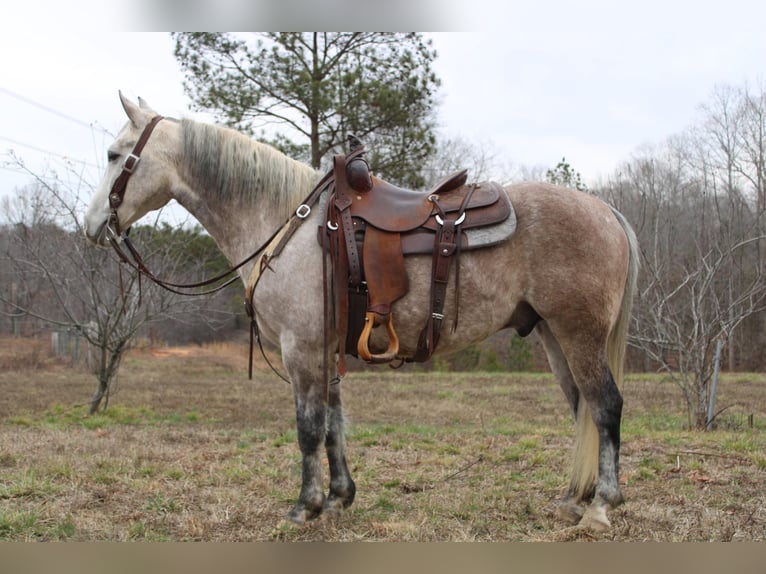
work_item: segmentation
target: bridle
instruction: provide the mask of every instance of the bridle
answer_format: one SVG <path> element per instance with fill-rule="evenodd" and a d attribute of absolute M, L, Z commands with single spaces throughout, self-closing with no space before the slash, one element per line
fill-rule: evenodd
<path fill-rule="evenodd" d="M 268 242 L 252 254 L 234 266 L 215 276 L 200 282 L 192 283 L 175 283 L 159 278 L 147 267 L 139 253 L 128 237 L 127 232 L 123 234 L 119 224 L 117 210 L 123 202 L 129 179 L 135 171 L 140 161 L 142 152 L 156 126 L 164 117 L 156 114 L 150 121 L 143 130 L 133 149 L 123 162 L 122 170 L 113 183 L 108 197 L 110 213 L 106 226 L 106 234 L 111 246 L 117 254 L 121 261 L 138 272 L 139 276 L 143 275 L 159 286 L 173 293 L 190 296 L 199 296 L 214 293 L 232 284 L 238 279 L 236 275 L 216 287 L 202 291 L 188 292 L 179 289 L 196 289 L 214 284 L 230 276 L 258 255 Z M 120 244 L 124 244 L 128 251 L 130 256 L 123 250 Z"/>
<path fill-rule="evenodd" d="M 140 136 L 131 153 L 127 155 L 123 163 L 122 170 L 118 177 L 114 181 L 108 197 L 110 212 L 107 228 L 108 232 L 117 237 L 121 236 L 121 231 L 117 214 L 117 210 L 123 201 L 128 181 L 138 165 L 140 160 L 140 155 L 143 149 L 157 124 L 164 118 L 160 115 L 155 115 L 145 127 Z"/>
<path fill-rule="evenodd" d="M 324 190 L 334 181 L 332 169 L 320 180 L 293 214 L 249 256 L 220 274 L 200 282 L 183 284 L 171 282 L 160 278 L 150 271 L 128 236 L 128 229 L 124 235 L 120 228 L 117 210 L 123 202 L 128 182 L 140 161 L 142 151 L 157 124 L 162 120 L 163 116 L 157 115 L 146 125 L 132 151 L 124 160 L 121 172 L 113 183 L 108 197 L 110 213 L 106 226 L 107 238 L 120 260 L 138 273 L 140 293 L 140 279 L 142 275 L 167 291 L 186 296 L 198 296 L 211 294 L 221 290 L 238 280 L 237 274 L 215 287 L 202 291 L 184 291 L 188 289 L 196 289 L 214 284 L 233 274 L 246 264 L 263 253 L 260 262 L 261 271 L 269 267 L 270 260 L 276 257 L 296 230 L 308 216 Z M 289 384 L 289 380 L 280 374 L 268 359 L 262 346 L 258 331 L 253 304 L 254 284 L 245 303 L 251 323 L 250 334 L 250 346 L 249 377 L 252 378 L 252 361 L 254 340 L 258 342 L 260 350 L 272 370 L 281 378 Z M 130 255 L 122 249 L 121 244 L 125 245 Z M 120 270 L 120 284 L 122 292 L 122 276 Z M 337 384 L 340 379 L 336 378 L 331 384 Z"/>

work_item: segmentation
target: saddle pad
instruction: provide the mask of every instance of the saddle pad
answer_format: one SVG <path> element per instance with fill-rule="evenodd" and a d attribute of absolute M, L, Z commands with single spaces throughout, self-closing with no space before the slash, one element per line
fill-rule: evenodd
<path fill-rule="evenodd" d="M 510 238 L 516 230 L 516 222 L 515 213 L 513 211 L 507 220 L 499 224 L 466 230 L 461 233 L 460 246 L 461 250 L 465 251 L 494 246 Z M 419 230 L 402 235 L 402 250 L 404 255 L 429 254 L 433 251 L 434 241 L 434 233 L 427 230 Z"/>

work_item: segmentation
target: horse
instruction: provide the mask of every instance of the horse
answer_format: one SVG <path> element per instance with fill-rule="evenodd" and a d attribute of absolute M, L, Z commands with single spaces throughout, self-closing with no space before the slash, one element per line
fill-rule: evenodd
<path fill-rule="evenodd" d="M 571 411 L 576 429 L 570 485 L 557 507 L 560 518 L 581 528 L 603 531 L 611 527 L 607 512 L 624 502 L 619 480 L 620 427 L 623 401 L 620 391 L 628 325 L 638 269 L 638 247 L 635 233 L 620 213 L 590 194 L 546 183 L 521 183 L 503 187 L 516 212 L 517 228 L 512 237 L 492 247 L 464 252 L 460 258 L 460 301 L 454 301 L 454 282 L 450 282 L 444 314 L 451 317 L 459 305 L 460 321 L 457 330 L 444 329 L 435 354 L 446 354 L 479 342 L 504 328 L 539 336 L 552 370 Z M 322 173 L 233 129 L 187 119 L 162 118 L 140 97 L 136 103 L 119 94 L 128 121 L 108 148 L 106 170 L 84 216 L 86 238 L 103 248 L 117 241 L 136 220 L 174 199 L 200 222 L 231 262 L 243 260 L 267 241 L 322 177 Z M 297 500 L 286 517 L 300 526 L 322 515 L 336 517 L 354 501 L 356 487 L 347 464 L 341 384 L 327 385 L 325 347 L 339 348 L 334 330 L 327 335 L 323 307 L 323 252 L 316 236 L 322 215 L 314 208 L 305 219 L 261 276 L 252 297 L 260 335 L 281 349 L 282 364 L 292 386 L 303 478 Z M 410 290 L 392 307 L 402 355 L 415 353 L 421 328 L 427 320 L 432 256 L 415 255 L 405 258 Z M 130 173 L 118 205 L 109 205 L 114 183 Z M 250 261 L 237 270 L 245 285 L 256 262 Z M 329 491 L 325 495 L 322 448 L 329 463 Z M 385 344 L 385 333 L 373 334 L 373 344 Z M 337 353 L 330 362 L 330 376 L 337 375 Z M 142 153 L 139 162 L 134 147 L 141 140 Z M 144 130 L 154 120 L 151 138 Z"/>

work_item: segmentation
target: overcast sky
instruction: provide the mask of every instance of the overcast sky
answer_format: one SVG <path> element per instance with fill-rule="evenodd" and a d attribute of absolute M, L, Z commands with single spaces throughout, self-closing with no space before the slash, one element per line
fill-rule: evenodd
<path fill-rule="evenodd" d="M 443 133 L 490 145 L 513 165 L 553 167 L 563 155 L 589 182 L 607 175 L 641 146 L 659 143 L 691 124 L 717 84 L 762 84 L 766 79 L 766 4 L 761 0 L 630 2 L 583 0 L 579 2 L 486 2 L 482 0 L 461 6 L 446 29 L 484 30 L 480 32 L 450 32 L 433 34 L 438 56 L 435 67 L 442 81 L 439 121 Z M 26 184 L 30 178 L 7 164 L 11 149 L 37 173 L 47 165 L 61 174 L 66 160 L 94 184 L 99 180 L 108 145 L 126 119 L 116 96 L 119 89 L 132 98 L 140 95 L 163 115 L 199 117 L 191 113 L 181 85 L 182 76 L 172 54 L 172 42 L 166 33 L 87 31 L 88 26 L 57 25 L 35 31 L 17 29 L 12 18 L 4 21 L 0 36 L 0 194 Z"/>

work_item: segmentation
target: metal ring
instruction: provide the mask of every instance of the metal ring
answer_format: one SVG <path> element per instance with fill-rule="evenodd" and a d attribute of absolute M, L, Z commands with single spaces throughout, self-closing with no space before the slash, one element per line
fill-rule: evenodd
<path fill-rule="evenodd" d="M 455 226 L 462 224 L 465 219 L 466 215 L 465 211 L 454 223 Z M 437 223 L 441 226 L 443 226 L 444 222 L 442 218 L 437 214 L 434 215 L 435 219 Z"/>
<path fill-rule="evenodd" d="M 107 240 L 111 242 L 122 243 L 122 235 L 116 232 L 112 227 L 110 223 L 107 223 L 105 227 L 105 232 Z"/>
<path fill-rule="evenodd" d="M 311 207 L 306 204 L 301 204 L 296 210 L 295 214 L 298 218 L 303 219 L 307 218 L 311 212 Z"/>
<path fill-rule="evenodd" d="M 339 228 L 338 224 L 334 224 L 334 227 L 332 223 L 332 222 L 328 220 L 327 222 L 327 226 L 331 231 L 335 231 Z"/>

